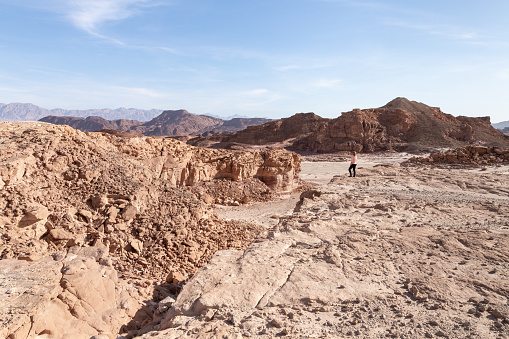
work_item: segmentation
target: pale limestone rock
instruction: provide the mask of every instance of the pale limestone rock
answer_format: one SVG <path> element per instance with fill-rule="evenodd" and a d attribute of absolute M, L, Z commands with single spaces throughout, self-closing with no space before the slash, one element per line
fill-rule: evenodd
<path fill-rule="evenodd" d="M 118 279 L 116 272 L 111 266 L 102 266 L 93 257 L 85 258 L 70 254 L 56 261 L 49 257 L 33 262 L 14 260 L 0 260 L 0 291 L 6 291 L 0 294 L 0 316 L 2 320 L 0 336 L 12 338 L 33 338 L 39 335 L 46 335 L 50 338 L 89 338 L 95 335 L 106 335 L 110 338 L 114 337 L 111 333 L 118 333 L 121 326 L 129 321 L 140 305 L 128 294 L 128 287 Z"/>
<path fill-rule="evenodd" d="M 65 230 L 65 229 L 60 228 L 56 228 L 51 230 L 50 229 L 49 235 L 55 240 L 69 240 L 74 238 L 76 236 L 70 232 Z"/>
<path fill-rule="evenodd" d="M 130 245 L 134 250 L 136 252 L 140 255 L 143 250 L 143 242 L 137 239 L 131 239 L 130 241 Z"/>
<path fill-rule="evenodd" d="M 15 184 L 21 181 L 25 177 L 29 176 L 32 169 L 36 162 L 36 158 L 31 155 L 24 155 L 20 156 L 15 156 L 4 160 L 0 165 L 0 189 L 6 186 Z"/>

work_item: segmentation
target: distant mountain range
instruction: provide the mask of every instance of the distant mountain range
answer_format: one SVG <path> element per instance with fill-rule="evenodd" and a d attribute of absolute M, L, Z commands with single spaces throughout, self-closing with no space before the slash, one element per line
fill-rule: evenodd
<path fill-rule="evenodd" d="M 494 128 L 501 130 L 504 130 L 505 128 L 509 128 L 509 121 L 505 121 L 501 122 L 492 124 Z"/>
<path fill-rule="evenodd" d="M 248 126 L 262 124 L 272 120 L 264 118 L 245 118 L 237 117 L 230 119 L 223 119 L 210 115 L 196 115 L 184 110 L 169 110 L 165 111 L 156 109 L 146 110 L 131 108 L 72 110 L 56 109 L 50 110 L 28 103 L 12 103 L 10 104 L 0 104 L 0 121 L 41 121 L 56 124 L 64 124 L 80 130 L 89 132 L 101 130 L 117 130 L 132 133 L 154 136 L 172 136 L 229 133 L 244 129 Z"/>
<path fill-rule="evenodd" d="M 133 108 L 101 109 L 73 110 L 67 110 L 58 108 L 50 110 L 40 107 L 30 103 L 16 103 L 4 104 L 0 103 L 0 121 L 9 121 L 13 122 L 20 121 L 36 121 L 42 118 L 50 115 L 59 116 L 83 117 L 96 116 L 111 120 L 118 119 L 125 119 L 143 121 L 147 121 L 162 113 L 163 110 L 157 109 L 145 110 Z"/>
<path fill-rule="evenodd" d="M 271 121 L 270 119 L 258 118 L 236 118 L 229 120 L 225 120 L 209 116 L 192 114 L 184 110 L 167 110 L 147 122 L 142 122 L 135 120 L 123 119 L 109 120 L 96 116 L 90 116 L 86 118 L 80 117 L 58 116 L 47 116 L 39 120 L 41 121 L 61 125 L 68 125 L 72 127 L 83 131 L 90 132 L 102 130 L 115 130 L 150 136 L 174 136 L 197 135 L 212 135 L 222 133 L 230 133 L 244 129 L 248 126 L 259 125 Z"/>

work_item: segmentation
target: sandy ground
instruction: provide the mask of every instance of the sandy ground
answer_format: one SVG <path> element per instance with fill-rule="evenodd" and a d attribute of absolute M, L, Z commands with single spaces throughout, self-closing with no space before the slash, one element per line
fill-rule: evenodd
<path fill-rule="evenodd" d="M 293 214 L 295 206 L 299 199 L 300 193 L 294 193 L 280 196 L 278 200 L 269 202 L 261 202 L 238 206 L 228 206 L 216 205 L 215 212 L 220 216 L 226 219 L 242 220 L 267 227 L 271 227 L 276 225 L 280 217 Z M 338 177 L 348 179 L 348 173 L 349 161 L 337 161 L 317 161 L 308 155 L 302 163 L 300 176 L 302 180 L 315 185 L 327 185 L 334 177 Z M 388 164 L 397 165 L 415 156 L 407 153 L 391 153 L 360 154 L 357 169 L 357 177 L 362 178 L 364 168 L 372 168 L 377 165 Z M 509 166 L 493 166 L 482 168 L 461 169 L 462 172 L 471 173 L 492 173 L 504 175 L 509 174 Z M 436 169 L 440 171 L 460 171 L 457 169 Z"/>
<path fill-rule="evenodd" d="M 216 205 L 215 212 L 220 216 L 226 219 L 233 219 L 246 221 L 267 227 L 271 227 L 276 225 L 280 217 L 291 215 L 293 212 L 296 204 L 299 200 L 300 193 L 294 193 L 280 196 L 278 200 L 269 202 L 261 202 L 238 206 L 228 206 Z M 308 155 L 302 163 L 300 178 L 309 183 L 317 185 L 326 185 L 332 180 L 334 176 L 344 176 L 348 174 L 349 161 L 339 161 L 343 158 L 336 159 L 337 161 L 315 161 L 324 157 L 322 156 L 314 158 Z M 360 155 L 357 167 L 357 175 L 361 177 L 363 168 L 370 168 L 376 165 L 383 164 L 398 164 L 414 156 L 407 153 L 392 153 L 380 153 L 364 155 Z"/>

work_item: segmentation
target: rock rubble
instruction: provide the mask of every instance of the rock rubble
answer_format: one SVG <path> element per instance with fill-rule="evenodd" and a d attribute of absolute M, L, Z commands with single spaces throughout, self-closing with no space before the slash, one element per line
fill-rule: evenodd
<path fill-rule="evenodd" d="M 215 215 L 204 194 L 192 189 L 197 184 L 215 200 L 216 180 L 235 182 L 245 201 L 258 198 L 258 193 L 251 194 L 250 187 L 262 188 L 268 195 L 295 189 L 300 168 L 300 156 L 283 150 L 249 152 L 199 149 L 171 139 L 151 138 L 124 138 L 102 133 L 84 133 L 68 127 L 39 123 L 0 123 L 0 255 L 3 275 L 0 279 L 0 286 L 7 286 L 2 298 L 9 294 L 10 278 L 20 282 L 28 272 L 34 271 L 33 287 L 39 284 L 45 271 L 35 269 L 44 266 L 53 276 L 46 293 L 37 293 L 33 303 L 48 311 L 38 321 L 33 310 L 16 304 L 18 299 L 3 299 L 2 307 L 7 313 L 1 316 L 3 334 L 21 338 L 42 335 L 58 338 L 100 335 L 115 337 L 117 333 L 130 333 L 146 325 L 146 315 L 154 312 L 153 304 L 141 306 L 140 300 L 153 299 L 155 303 L 177 293 L 181 284 L 209 260 L 216 251 L 230 249 L 243 250 L 260 231 L 260 227 L 236 221 L 225 221 Z M 136 292 L 134 308 L 123 313 L 122 299 L 95 299 L 85 293 L 88 287 L 93 294 L 115 296 L 124 283 Z M 94 284 L 101 282 L 101 276 L 109 277 L 102 286 Z M 48 255 L 62 253 L 61 257 L 50 259 Z M 76 271 L 76 281 L 68 275 Z"/>

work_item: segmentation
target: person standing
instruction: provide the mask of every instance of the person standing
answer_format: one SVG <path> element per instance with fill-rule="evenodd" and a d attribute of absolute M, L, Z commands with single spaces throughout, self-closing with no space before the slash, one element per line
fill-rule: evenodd
<path fill-rule="evenodd" d="M 348 176 L 352 177 L 355 177 L 356 175 L 356 174 L 357 156 L 355 151 L 352 151 L 351 162 L 349 169 L 348 168 L 350 175 Z M 353 171 L 353 176 L 352 173 L 352 169 Z"/>

